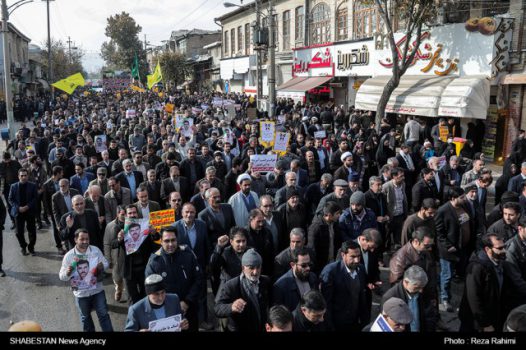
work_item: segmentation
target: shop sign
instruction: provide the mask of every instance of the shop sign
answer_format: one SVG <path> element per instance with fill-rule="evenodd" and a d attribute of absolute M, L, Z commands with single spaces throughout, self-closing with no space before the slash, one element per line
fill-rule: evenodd
<path fill-rule="evenodd" d="M 292 69 L 293 76 L 304 77 L 334 76 L 335 65 L 333 58 L 333 45 L 327 46 L 294 50 L 294 61 Z"/>

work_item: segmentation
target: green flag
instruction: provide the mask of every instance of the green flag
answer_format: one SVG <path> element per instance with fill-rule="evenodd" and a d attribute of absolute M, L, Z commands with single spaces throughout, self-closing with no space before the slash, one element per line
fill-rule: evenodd
<path fill-rule="evenodd" d="M 137 54 L 135 52 L 134 60 L 131 71 L 131 74 L 133 79 L 140 80 L 139 70 L 139 66 Z"/>

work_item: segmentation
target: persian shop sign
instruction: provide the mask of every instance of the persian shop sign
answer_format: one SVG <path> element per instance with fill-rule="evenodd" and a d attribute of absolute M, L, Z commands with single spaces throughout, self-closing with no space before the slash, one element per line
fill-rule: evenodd
<path fill-rule="evenodd" d="M 293 76 L 298 77 L 311 77 L 330 76 L 334 76 L 335 70 L 335 65 L 333 59 L 333 48 L 332 44 L 327 46 L 324 46 L 294 50 L 294 60 L 292 70 Z"/>
<path fill-rule="evenodd" d="M 372 40 L 353 43 L 337 44 L 333 47 L 334 59 L 336 66 L 336 76 L 347 76 L 351 75 L 356 76 L 372 76 L 371 64 L 373 59 L 374 48 L 374 44 Z"/>
<path fill-rule="evenodd" d="M 484 35 L 466 30 L 463 23 L 435 27 L 421 34 L 421 44 L 405 75 L 443 76 L 491 75 L 495 35 Z M 392 66 L 391 51 L 388 47 L 383 50 L 376 51 L 376 56 L 373 62 L 375 75 L 392 75 Z M 407 38 L 403 33 L 395 33 L 396 50 L 399 58 L 402 57 Z M 416 45 L 414 36 L 409 43 L 409 51 Z"/>

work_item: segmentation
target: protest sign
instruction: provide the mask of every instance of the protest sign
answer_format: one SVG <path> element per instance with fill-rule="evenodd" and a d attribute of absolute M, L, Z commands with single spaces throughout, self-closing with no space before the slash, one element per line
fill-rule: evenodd
<path fill-rule="evenodd" d="M 149 323 L 149 331 L 154 332 L 181 332 L 180 324 L 182 319 L 181 314 L 173 316 L 157 320 L 151 321 Z"/>
<path fill-rule="evenodd" d="M 150 214 L 149 223 L 158 231 L 163 227 L 169 226 L 173 224 L 174 222 L 175 217 L 175 213 L 174 209 L 165 209 L 167 210 L 163 210 L 152 212 Z"/>
<path fill-rule="evenodd" d="M 95 145 L 96 153 L 100 153 L 106 150 L 107 150 L 106 139 L 106 135 L 98 135 L 96 136 L 95 137 Z"/>
<path fill-rule="evenodd" d="M 124 243 L 127 256 L 128 255 L 135 253 L 139 248 L 149 233 L 149 218 L 126 218 L 125 222 L 124 231 L 125 236 L 124 239 Z"/>
<path fill-rule="evenodd" d="M 261 122 L 260 123 L 260 128 L 261 140 L 264 142 L 270 142 L 274 141 L 275 122 L 271 121 L 263 121 Z"/>
<path fill-rule="evenodd" d="M 320 130 L 322 131 L 318 131 L 314 132 L 314 137 L 317 139 L 325 139 L 326 137 L 326 131 L 324 130 Z"/>
<path fill-rule="evenodd" d="M 136 111 L 132 109 L 128 109 L 126 112 L 126 117 L 127 119 L 134 118 L 136 115 Z"/>
<path fill-rule="evenodd" d="M 380 313 L 376 319 L 375 320 L 370 329 L 370 332 L 394 332 L 394 331 L 388 323 L 384 316 Z"/>
<path fill-rule="evenodd" d="M 273 149 L 274 151 L 285 152 L 290 139 L 290 133 L 280 132 L 276 132 L 276 136 L 274 140 L 274 145 Z"/>
<path fill-rule="evenodd" d="M 251 168 L 253 172 L 266 172 L 273 171 L 275 167 L 277 159 L 277 155 L 275 154 L 272 154 L 268 155 L 251 155 L 250 157 L 250 161 L 252 164 L 252 168 Z"/>
<path fill-rule="evenodd" d="M 71 265 L 73 269 L 72 276 L 70 280 L 71 287 L 73 291 L 82 290 L 91 290 L 96 288 L 97 280 L 97 267 L 98 261 L 97 256 L 82 255 L 76 254 L 73 259 L 72 265 Z"/>

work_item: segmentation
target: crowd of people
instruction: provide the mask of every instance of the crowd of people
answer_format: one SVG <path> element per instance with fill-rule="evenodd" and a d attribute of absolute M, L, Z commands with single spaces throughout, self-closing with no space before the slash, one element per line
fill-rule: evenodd
<path fill-rule="evenodd" d="M 5 205 L 0 199 L 0 234 L 9 215 L 23 256 L 36 255 L 36 232 L 49 225 L 58 254 L 64 255 L 59 275 L 61 280 L 91 278 L 84 288 L 73 288 L 83 331 L 96 331 L 90 312 L 95 309 L 103 331 L 114 331 L 102 281 L 110 270 L 115 292 L 109 297 L 130 304 L 125 331 L 148 331 L 162 327 L 186 331 L 221 329 L 225 331 L 392 331 L 429 332 L 447 330 L 440 313 L 458 313 L 461 331 L 525 330 L 525 312 L 515 309 L 526 302 L 526 137 L 522 131 L 496 185 L 496 206 L 487 214 L 488 189 L 494 180 L 481 151 L 483 123 L 469 124 L 468 140 L 458 155 L 452 138 L 461 134 L 459 121 L 452 118 L 437 121 L 409 116 L 388 115 L 377 128 L 374 113 L 327 103 L 299 103 L 282 99 L 276 109 L 276 130 L 291 134 L 286 151 L 276 152 L 260 139 L 259 121 L 267 118 L 262 112 L 248 117 L 256 102 L 246 95 L 117 92 L 90 93 L 80 91 L 70 96 L 62 95 L 25 104 L 20 117 L 23 122 L 14 139 L 9 141 L 0 168 Z M 137 250 L 125 251 L 125 220 L 148 218 L 152 212 L 173 208 L 173 223 L 157 231 L 151 226 Z M 278 153 L 273 171 L 263 173 L 253 170 L 252 155 Z M 464 284 L 460 303 L 452 304 L 452 283 Z M 380 314 L 372 314 L 373 297 L 381 298 Z M 389 269 L 388 285 L 381 282 L 381 269 Z M 208 284 L 214 297 L 213 306 L 207 304 Z M 178 127 L 175 115 L 182 115 L 187 123 Z M 79 275 L 79 260 L 88 267 Z M 226 101 L 236 108 L 224 108 Z M 447 137 L 439 130 L 447 128 Z"/>

